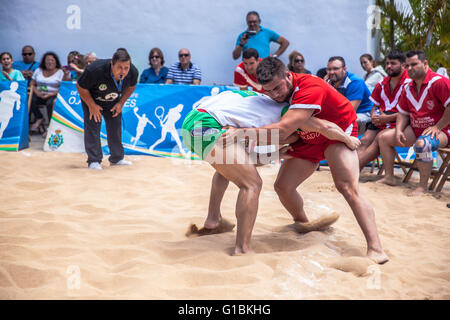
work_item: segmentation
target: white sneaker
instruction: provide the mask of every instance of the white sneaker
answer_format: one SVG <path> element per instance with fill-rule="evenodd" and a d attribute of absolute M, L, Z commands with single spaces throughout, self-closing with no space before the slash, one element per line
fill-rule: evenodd
<path fill-rule="evenodd" d="M 98 162 L 93 162 L 89 164 L 89 169 L 98 170 L 102 170 L 102 167 L 100 163 Z"/>
<path fill-rule="evenodd" d="M 123 158 L 122 160 L 121 160 L 116 163 L 111 163 L 110 162 L 111 166 L 118 165 L 132 165 L 132 162 L 124 160 Z"/>

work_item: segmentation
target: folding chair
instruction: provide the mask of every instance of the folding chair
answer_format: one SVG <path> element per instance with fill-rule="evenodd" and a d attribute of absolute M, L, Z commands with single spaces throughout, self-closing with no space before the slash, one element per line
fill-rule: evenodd
<path fill-rule="evenodd" d="M 440 148 L 437 150 L 439 154 L 443 161 L 440 167 L 437 171 L 433 178 L 433 179 L 429 187 L 429 191 L 430 190 L 436 189 L 433 191 L 439 192 L 441 191 L 446 181 L 449 180 L 450 168 L 450 148 Z"/>
<path fill-rule="evenodd" d="M 400 166 L 405 175 L 406 173 L 407 175 L 407 169 L 405 168 L 411 168 L 413 164 L 412 164 L 408 161 L 403 160 L 399 155 L 395 149 L 394 150 L 394 165 L 396 165 Z M 384 163 L 378 168 L 380 168 L 377 174 L 378 175 L 382 175 L 384 171 Z M 379 159 L 377 159 L 378 163 L 378 167 L 379 165 Z"/>
<path fill-rule="evenodd" d="M 441 150 L 440 153 L 441 156 L 444 161 L 440 168 L 439 170 L 435 169 L 432 169 L 430 177 L 431 178 L 433 179 L 428 188 L 431 192 L 433 190 L 439 179 L 443 174 L 450 160 L 450 149 L 444 149 L 449 151 L 448 152 L 448 153 L 443 151 L 439 148 L 438 151 Z M 411 177 L 414 170 L 418 171 L 417 160 L 416 161 L 415 159 L 410 168 L 405 176 L 403 180 L 404 183 L 407 183 Z M 445 179 L 442 183 L 442 185 L 439 190 L 435 190 L 439 192 L 442 188 L 445 181 Z M 444 156 L 445 152 L 447 155 L 445 160 L 444 160 Z"/>

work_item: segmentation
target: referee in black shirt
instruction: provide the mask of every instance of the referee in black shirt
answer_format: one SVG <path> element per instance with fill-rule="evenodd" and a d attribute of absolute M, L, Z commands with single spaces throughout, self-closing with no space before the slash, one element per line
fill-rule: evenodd
<path fill-rule="evenodd" d="M 112 59 L 97 60 L 88 65 L 76 84 L 81 99 L 84 115 L 84 139 L 85 149 L 88 156 L 88 165 L 90 169 L 101 170 L 102 152 L 100 139 L 101 119 L 103 115 L 106 126 L 108 146 L 110 150 L 110 155 L 109 160 L 112 165 L 130 165 L 131 162 L 124 160 L 124 151 L 122 143 L 122 139 L 121 124 L 122 116 L 121 112 L 124 104 L 136 88 L 138 76 L 138 72 L 134 65 L 131 63 L 131 59 L 126 49 L 120 48 L 114 53 Z"/>

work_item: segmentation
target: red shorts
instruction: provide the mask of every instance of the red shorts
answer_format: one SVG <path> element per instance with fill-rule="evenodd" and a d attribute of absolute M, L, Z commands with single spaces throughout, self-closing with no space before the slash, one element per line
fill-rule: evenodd
<path fill-rule="evenodd" d="M 447 146 L 450 146 L 450 125 L 447 125 L 442 131 L 447 137 L 448 138 L 448 142 Z M 416 137 L 416 139 L 420 137 L 425 129 L 421 128 L 412 128 Z"/>
<path fill-rule="evenodd" d="M 340 143 L 340 141 L 334 140 L 323 139 L 323 142 L 315 144 L 308 143 L 301 139 L 296 142 L 290 145 L 294 149 L 288 153 L 295 158 L 298 158 L 306 160 L 317 163 L 325 159 L 324 153 L 328 146 L 336 143 Z M 354 137 L 358 137 L 358 126 L 356 120 L 345 130 L 347 134 L 351 129 L 350 135 Z"/>

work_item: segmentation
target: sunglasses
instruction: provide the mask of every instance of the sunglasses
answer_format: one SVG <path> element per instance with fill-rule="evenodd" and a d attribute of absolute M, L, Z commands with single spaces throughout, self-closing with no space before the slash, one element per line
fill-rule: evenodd
<path fill-rule="evenodd" d="M 305 61 L 302 59 L 295 59 L 294 61 L 295 63 L 299 63 L 299 62 L 303 63 Z"/>
<path fill-rule="evenodd" d="M 29 56 L 33 55 L 33 53 L 22 53 L 23 56 Z"/>
<path fill-rule="evenodd" d="M 160 56 L 152 56 L 151 59 L 156 59 L 160 58 Z"/>
<path fill-rule="evenodd" d="M 186 57 L 190 56 L 190 54 L 179 54 L 179 57 Z"/>

